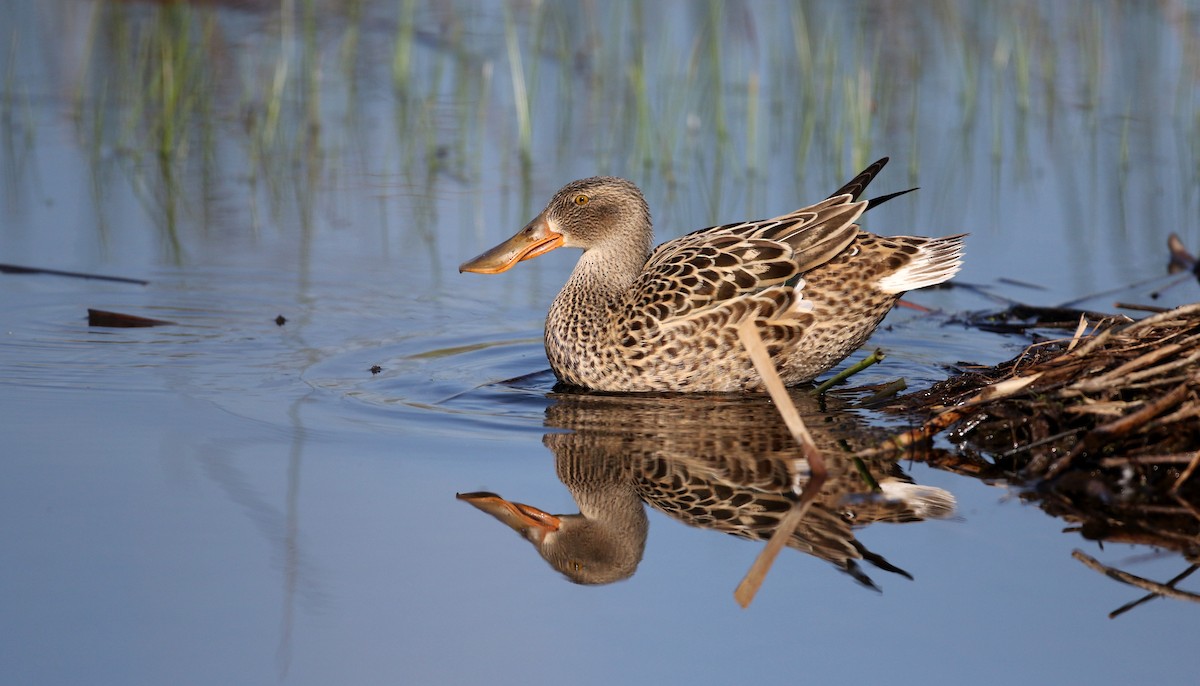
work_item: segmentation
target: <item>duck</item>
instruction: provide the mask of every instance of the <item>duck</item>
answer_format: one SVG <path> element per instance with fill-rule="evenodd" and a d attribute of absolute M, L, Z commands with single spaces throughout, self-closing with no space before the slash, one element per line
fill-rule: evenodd
<path fill-rule="evenodd" d="M 699 229 L 651 248 L 654 227 L 644 194 L 631 180 L 613 176 L 597 176 L 574 181 L 559 189 L 541 212 L 511 238 L 460 265 L 459 271 L 494 275 L 562 247 L 583 250 L 565 285 L 551 303 L 545 323 L 544 348 L 554 375 L 564 386 L 607 392 L 762 392 L 763 382 L 738 336 L 738 326 L 752 320 L 783 382 L 791 387 L 811 381 L 861 347 L 905 292 L 946 282 L 961 269 L 966 233 L 935 238 L 920 236 L 880 236 L 861 229 L 856 222 L 865 211 L 908 190 L 864 201 L 861 195 L 889 160 L 884 156 L 822 201 L 770 219 L 743 221 Z"/>
<path fill-rule="evenodd" d="M 796 453 L 790 431 L 762 395 L 737 396 L 706 394 L 607 394 L 568 391 L 552 393 L 545 415 L 543 443 L 554 455 L 555 473 L 577 505 L 578 513 L 555 513 L 487 491 L 459 492 L 456 497 L 499 520 L 533 545 L 540 557 L 571 582 L 587 585 L 608 584 L 632 577 L 642 560 L 650 528 L 647 506 L 684 525 L 760 542 L 769 541 L 800 493 L 809 487 L 811 471 L 805 459 Z M 887 432 L 867 425 L 836 398 L 824 403 L 800 390 L 791 394 L 804 416 L 823 419 L 812 423 L 813 437 L 827 458 L 829 473 L 804 521 L 789 536 L 786 546 L 831 564 L 867 588 L 880 590 L 861 563 L 912 579 L 911 575 L 859 541 L 855 531 L 877 523 L 909 523 L 952 517 L 957 503 L 951 492 L 916 483 L 900 468 L 900 454 L 866 455 L 860 451 L 881 444 Z M 680 559 L 671 564 L 689 574 L 700 570 L 705 563 Z"/>

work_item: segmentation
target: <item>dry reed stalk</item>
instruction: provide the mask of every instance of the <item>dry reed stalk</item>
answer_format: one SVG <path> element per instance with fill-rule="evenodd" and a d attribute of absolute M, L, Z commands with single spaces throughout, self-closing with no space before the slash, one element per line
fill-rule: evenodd
<path fill-rule="evenodd" d="M 1087 322 L 1086 315 L 1081 314 L 1079 323 L 1067 348 L 1067 353 L 1074 349 L 1081 339 L 1087 328 Z"/>
<path fill-rule="evenodd" d="M 1098 448 L 1113 439 L 1133 432 L 1167 410 L 1182 402 L 1189 392 L 1188 384 L 1183 383 L 1164 396 L 1145 404 L 1141 409 L 1117 419 L 1098 426 L 1076 443 L 1072 450 L 1063 457 L 1053 462 L 1046 471 L 1046 478 L 1054 478 L 1070 465 L 1081 453 Z"/>
<path fill-rule="evenodd" d="M 1110 619 L 1114 618 L 1146 602 L 1155 598 L 1160 597 L 1160 593 L 1152 592 L 1115 610 L 1108 615 Z M 1174 577 L 1165 584 L 1168 587 L 1174 588 L 1176 584 L 1189 576 L 1200 567 L 1200 566 L 1193 564 L 1179 574 Z"/>
<path fill-rule="evenodd" d="M 1072 556 L 1088 567 L 1113 579 L 1151 592 L 1156 595 L 1182 600 L 1189 600 L 1195 602 L 1200 602 L 1200 594 L 1179 590 L 1168 585 L 1152 581 L 1103 564 L 1079 550 L 1074 550 Z"/>
<path fill-rule="evenodd" d="M 827 472 L 823 457 L 811 436 L 768 354 L 753 320 L 742 323 L 739 327 L 739 338 L 750 356 L 768 392 L 798 445 L 809 466 L 810 477 L 799 497 L 781 520 L 765 546 L 734 592 L 735 601 L 744 609 L 752 602 L 779 553 L 792 536 L 824 484 Z"/>
<path fill-rule="evenodd" d="M 1171 489 L 1172 494 L 1177 494 L 1182 486 L 1192 475 L 1200 464 L 1200 449 L 1193 455 L 1188 465 L 1176 480 Z"/>
<path fill-rule="evenodd" d="M 1009 378 L 987 386 L 974 396 L 954 407 L 945 410 L 924 423 L 921 427 L 897 435 L 889 439 L 886 448 L 904 449 L 914 444 L 931 438 L 968 415 L 974 407 L 990 402 L 994 402 L 1013 395 L 1022 391 L 1043 375 L 1041 371 L 1027 376 Z"/>

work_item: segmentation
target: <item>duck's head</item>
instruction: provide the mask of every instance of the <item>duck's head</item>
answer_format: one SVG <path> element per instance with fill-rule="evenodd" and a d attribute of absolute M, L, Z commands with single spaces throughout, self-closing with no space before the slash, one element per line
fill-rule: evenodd
<path fill-rule="evenodd" d="M 459 493 L 458 498 L 493 516 L 531 542 L 540 554 L 551 566 L 574 583 L 589 585 L 610 583 L 628 578 L 635 572 L 642 557 L 646 536 L 644 527 L 626 530 L 579 515 L 554 515 L 532 506 L 507 500 L 491 492 Z"/>
<path fill-rule="evenodd" d="M 559 247 L 571 247 L 584 249 L 607 248 L 623 252 L 636 251 L 643 259 L 648 252 L 651 235 L 651 222 L 648 206 L 641 192 L 635 184 L 623 178 L 600 176 L 575 181 L 565 186 L 556 193 L 543 211 L 516 234 L 505 242 L 460 265 L 459 272 L 496 273 L 508 270 L 518 262 L 539 256 Z"/>

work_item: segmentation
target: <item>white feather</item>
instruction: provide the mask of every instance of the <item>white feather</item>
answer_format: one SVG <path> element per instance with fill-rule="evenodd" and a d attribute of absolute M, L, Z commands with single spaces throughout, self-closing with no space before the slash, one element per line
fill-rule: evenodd
<path fill-rule="evenodd" d="M 894 294 L 942 283 L 955 275 L 961 269 L 965 234 L 927 240 L 918 250 L 909 263 L 899 270 L 880 279 L 878 286 L 882 291 Z"/>

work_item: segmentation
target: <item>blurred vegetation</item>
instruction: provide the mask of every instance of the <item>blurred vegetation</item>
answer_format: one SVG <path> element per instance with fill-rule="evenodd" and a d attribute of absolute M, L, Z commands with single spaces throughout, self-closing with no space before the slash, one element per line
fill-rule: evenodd
<path fill-rule="evenodd" d="M 567 180 L 558 173 L 614 173 L 631 177 L 663 203 L 655 209 L 684 227 L 758 208 L 764 178 L 790 185 L 801 201 L 830 188 L 885 150 L 905 160 L 915 185 L 918 161 L 936 153 L 948 171 L 987 156 L 1032 179 L 1028 152 L 1078 130 L 1092 134 L 1070 166 L 1128 172 L 1136 157 L 1179 159 L 1179 169 L 1164 169 L 1163 193 L 1195 208 L 1200 178 L 1200 13 L 1183 5 L 1121 1 L 869 3 L 619 2 L 351 0 L 210 0 L 203 2 L 70 2 L 32 11 L 33 36 L 10 29 L 0 104 L 11 162 L 14 136 L 37 128 L 28 108 L 59 84 L 28 78 L 17 65 L 54 53 L 52 79 L 65 84 L 80 143 L 90 152 L 97 198 L 104 195 L 110 169 L 122 170 L 173 246 L 183 215 L 203 230 L 221 188 L 244 183 L 256 227 L 285 207 L 298 207 L 301 226 L 311 228 L 314 210 L 349 183 L 413 197 L 414 228 L 428 246 L 435 240 L 435 197 L 517 184 L 523 216 L 546 191 Z M 1101 145 L 1101 134 L 1116 136 L 1117 146 Z M 74 28 L 82 37 L 82 48 L 71 48 Z"/>

